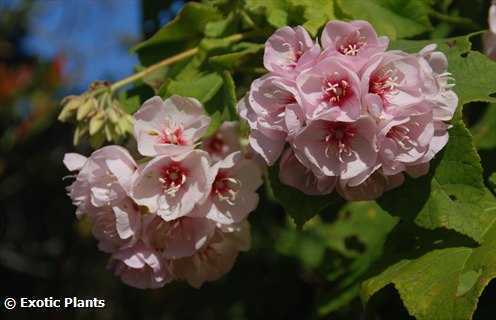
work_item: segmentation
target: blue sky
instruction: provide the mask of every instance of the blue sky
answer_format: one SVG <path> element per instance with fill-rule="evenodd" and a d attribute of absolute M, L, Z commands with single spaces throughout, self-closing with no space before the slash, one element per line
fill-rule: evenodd
<path fill-rule="evenodd" d="M 60 54 L 64 55 L 66 63 L 65 71 L 69 81 L 73 86 L 81 90 L 88 86 L 95 79 L 115 80 L 124 77 L 132 73 L 133 67 L 137 61 L 136 57 L 128 52 L 129 47 L 140 40 L 141 34 L 141 4 L 139 0 L 46 0 L 44 1 L 35 1 L 28 20 L 28 35 L 23 42 L 23 48 L 25 52 L 49 60 Z"/>

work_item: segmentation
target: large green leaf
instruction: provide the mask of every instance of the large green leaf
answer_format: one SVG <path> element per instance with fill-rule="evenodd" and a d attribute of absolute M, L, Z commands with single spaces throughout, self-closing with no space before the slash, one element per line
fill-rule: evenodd
<path fill-rule="evenodd" d="M 484 237 L 482 245 L 477 247 L 467 239 L 446 231 L 429 231 L 405 224 L 400 224 L 394 230 L 386 243 L 387 252 L 383 258 L 387 267 L 378 269 L 378 273 L 363 283 L 361 292 L 363 300 L 367 301 L 377 292 L 389 284 L 393 284 L 410 314 L 420 320 L 447 319 L 470 319 L 475 311 L 478 299 L 486 286 L 496 275 L 496 253 L 494 249 L 496 242 L 496 225 L 493 225 Z M 494 213 L 496 207 L 486 209 Z"/>
<path fill-rule="evenodd" d="M 355 19 L 360 19 L 369 21 L 375 28 L 379 34 L 388 36 L 392 39 L 410 37 L 423 33 L 431 29 L 431 25 L 428 18 L 428 7 L 424 2 L 416 0 L 369 0 L 365 1 L 361 0 L 337 0 L 342 11 Z"/>

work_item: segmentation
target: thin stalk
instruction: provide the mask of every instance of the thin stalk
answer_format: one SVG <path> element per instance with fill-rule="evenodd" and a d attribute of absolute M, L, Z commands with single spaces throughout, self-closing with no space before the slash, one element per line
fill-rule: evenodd
<path fill-rule="evenodd" d="M 118 81 L 112 84 L 110 88 L 111 92 L 114 92 L 123 87 L 136 81 L 161 68 L 175 63 L 193 56 L 199 51 L 199 47 L 194 47 L 170 57 L 164 59 L 146 68 L 141 71 L 121 80 Z M 260 32 L 256 31 L 252 32 L 234 34 L 223 39 L 230 42 L 237 42 L 252 36 L 260 35 Z"/>

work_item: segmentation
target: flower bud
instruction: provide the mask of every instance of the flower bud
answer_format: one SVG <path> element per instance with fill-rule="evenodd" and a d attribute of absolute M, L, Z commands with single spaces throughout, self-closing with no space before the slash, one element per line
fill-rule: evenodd
<path fill-rule="evenodd" d="M 97 148 L 106 142 L 120 142 L 132 133 L 133 121 L 132 116 L 128 114 L 122 109 L 118 100 L 113 97 L 108 83 L 103 82 L 99 82 L 91 85 L 88 91 L 79 96 L 68 96 L 62 102 L 63 107 L 58 119 L 63 122 L 67 122 L 71 121 L 76 123 L 76 128 L 73 141 L 76 146 L 82 139 L 87 138 L 93 147 Z"/>

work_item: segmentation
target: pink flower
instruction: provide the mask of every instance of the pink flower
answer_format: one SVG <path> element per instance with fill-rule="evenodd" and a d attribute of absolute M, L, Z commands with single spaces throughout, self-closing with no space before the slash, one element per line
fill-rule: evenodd
<path fill-rule="evenodd" d="M 229 154 L 230 154 L 241 149 L 239 138 L 239 123 L 234 121 L 227 121 L 222 123 L 218 130 L 212 136 L 207 138 L 203 140 L 202 145 L 202 149 L 208 152 L 213 160 L 216 161 L 221 160 Z"/>
<path fill-rule="evenodd" d="M 274 163 L 280 155 L 286 142 L 287 133 L 283 131 L 272 129 L 270 127 L 263 118 L 256 114 L 248 101 L 248 96 L 246 96 L 239 101 L 237 106 L 240 117 L 247 121 L 251 129 L 249 137 L 249 142 L 252 149 L 265 160 L 266 163 L 270 165 Z"/>
<path fill-rule="evenodd" d="M 102 207 L 88 214 L 90 220 L 92 224 L 92 231 L 95 238 L 99 241 L 98 248 L 103 251 L 111 254 L 120 248 L 128 247 L 134 244 L 141 234 L 141 215 L 138 207 L 130 198 L 126 198 L 122 202 L 115 206 L 111 207 Z"/>
<path fill-rule="evenodd" d="M 256 191 L 262 183 L 261 174 L 258 166 L 254 161 L 243 158 L 240 152 L 235 152 L 226 157 L 224 160 L 217 162 L 214 166 L 217 171 L 216 177 L 212 184 L 211 191 L 204 203 L 200 204 L 194 214 L 194 216 L 203 216 L 220 224 L 227 225 L 237 223 L 246 218 L 249 213 L 257 208 L 259 198 Z"/>
<path fill-rule="evenodd" d="M 419 60 L 422 73 L 422 90 L 425 100 L 433 104 L 434 120 L 447 121 L 451 120 L 456 110 L 458 103 L 458 97 L 452 89 L 454 85 L 452 79 L 451 75 L 448 71 L 448 62 L 446 56 L 441 51 L 435 51 L 437 45 L 433 44 L 425 47 L 419 53 Z"/>
<path fill-rule="evenodd" d="M 378 136 L 378 144 L 380 145 L 379 158 L 382 165 L 382 171 L 387 175 L 393 175 L 405 170 L 405 166 L 409 164 L 415 163 L 424 157 L 429 150 L 431 142 L 434 136 L 434 126 L 432 105 L 428 104 L 423 104 L 407 109 L 403 109 L 401 113 L 389 120 L 385 120 L 379 123 Z"/>
<path fill-rule="evenodd" d="M 316 176 L 338 176 L 342 179 L 350 179 L 362 173 L 375 165 L 377 157 L 376 142 L 376 123 L 369 117 L 365 116 L 354 122 L 336 122 L 325 120 L 317 119 L 311 122 L 295 139 L 293 143 L 293 147 L 296 157 L 303 163 L 308 164 Z"/>
<path fill-rule="evenodd" d="M 296 83 L 301 96 L 302 102 L 308 118 L 312 119 L 323 116 L 328 120 L 349 122 L 356 120 L 360 117 L 361 111 L 361 102 L 360 81 L 356 73 L 334 58 L 328 58 L 321 61 L 313 67 L 301 73 L 296 79 Z"/>
<path fill-rule="evenodd" d="M 363 68 L 361 75 L 361 85 L 363 100 L 367 106 L 374 105 L 369 100 L 374 98 L 371 94 L 376 96 L 383 103 L 380 107 L 384 113 L 391 115 L 400 109 L 421 103 L 425 97 L 422 93 L 423 77 L 422 69 L 417 56 L 398 51 L 390 51 L 383 54 L 376 55 L 369 60 Z"/>
<path fill-rule="evenodd" d="M 204 134 L 210 123 L 210 118 L 206 115 L 202 106 L 196 99 L 177 96 L 173 96 L 163 101 L 160 97 L 156 96 L 145 102 L 141 108 L 134 115 L 134 132 L 138 147 L 138 151 L 145 156 L 168 155 L 174 155 L 192 150 L 196 141 Z"/>
<path fill-rule="evenodd" d="M 300 26 L 293 28 L 287 26 L 277 30 L 265 43 L 264 64 L 265 68 L 270 71 L 281 76 L 291 78 L 298 72 L 312 65 L 318 57 L 320 53 L 320 47 L 314 43 L 304 28 Z"/>
<path fill-rule="evenodd" d="M 301 109 L 301 102 L 294 82 L 286 79 L 269 75 L 260 78 L 253 81 L 249 93 L 248 98 L 250 109 L 256 117 L 256 121 L 249 121 L 252 119 L 247 116 L 251 128 L 260 130 L 270 136 L 274 130 L 285 133 L 298 131 L 305 119 L 294 119 L 294 113 L 303 117 L 303 111 L 296 111 Z M 288 109 L 292 110 L 290 115 L 286 113 Z"/>
<path fill-rule="evenodd" d="M 212 183 L 215 176 L 215 171 L 211 168 L 208 153 L 201 150 L 193 150 L 188 153 L 172 156 L 158 156 L 146 164 L 140 171 L 134 182 L 132 190 L 132 198 L 140 205 L 146 206 L 152 212 L 162 217 L 165 221 L 170 221 L 189 214 L 192 210 L 195 204 L 202 201 L 209 195 Z"/>
<path fill-rule="evenodd" d="M 185 280 L 192 286 L 196 288 L 200 288 L 204 282 L 217 280 L 230 270 L 231 270 L 240 251 L 245 251 L 249 249 L 250 243 L 250 230 L 248 222 L 246 220 L 241 223 L 224 232 L 218 229 L 208 243 L 192 256 L 171 261 L 171 270 L 176 278 Z"/>
<path fill-rule="evenodd" d="M 425 154 L 421 158 L 414 162 L 409 164 L 406 168 L 407 173 L 414 177 L 422 175 L 427 174 L 430 161 L 434 158 L 434 156 L 442 150 L 448 142 L 449 137 L 448 130 L 451 126 L 442 122 L 434 122 L 434 134 L 431 140 L 430 139 L 429 147 Z"/>
<path fill-rule="evenodd" d="M 324 56 L 338 56 L 343 59 L 349 67 L 358 72 L 361 68 L 374 54 L 384 52 L 389 44 L 388 37 L 378 37 L 372 26 L 366 21 L 355 20 L 350 22 L 336 21 L 328 22 L 322 33 L 321 42 L 324 49 Z"/>
<path fill-rule="evenodd" d="M 166 221 L 159 217 L 152 215 L 148 215 L 145 220 L 144 227 L 144 241 L 152 248 L 161 254 L 161 257 L 167 259 L 176 259 L 191 256 L 203 246 L 213 234 L 215 230 L 215 223 L 208 219 L 199 217 L 195 218 L 186 216 L 170 221 Z"/>
<path fill-rule="evenodd" d="M 494 1 L 493 2 L 489 9 L 488 15 L 489 31 L 484 34 L 483 42 L 484 46 L 484 53 L 490 58 L 494 60 L 496 59 L 496 5 Z"/>
<path fill-rule="evenodd" d="M 107 146 L 93 152 L 89 158 L 84 158 L 83 156 L 75 154 L 66 154 L 64 158 L 64 162 L 67 168 L 74 171 L 80 170 L 73 184 L 67 188 L 73 202 L 78 208 L 76 213 L 79 216 L 87 211 L 91 211 L 94 207 L 111 206 L 117 205 L 127 197 L 132 182 L 132 178 L 136 168 L 136 163 L 127 150 L 119 146 Z"/>
<path fill-rule="evenodd" d="M 282 156 L 279 165 L 279 178 L 282 183 L 293 187 L 309 195 L 323 195 L 332 193 L 337 181 L 336 177 L 322 176 L 316 176 L 312 171 L 312 170 L 303 165 L 295 156 L 291 149 L 287 149 Z"/>
<path fill-rule="evenodd" d="M 166 264 L 162 262 L 156 252 L 141 242 L 137 242 L 133 247 L 122 249 L 112 255 L 109 262 L 108 266 L 116 275 L 120 277 L 123 282 L 130 286 L 142 289 L 153 289 L 162 287 L 172 280 L 172 276 Z"/>

